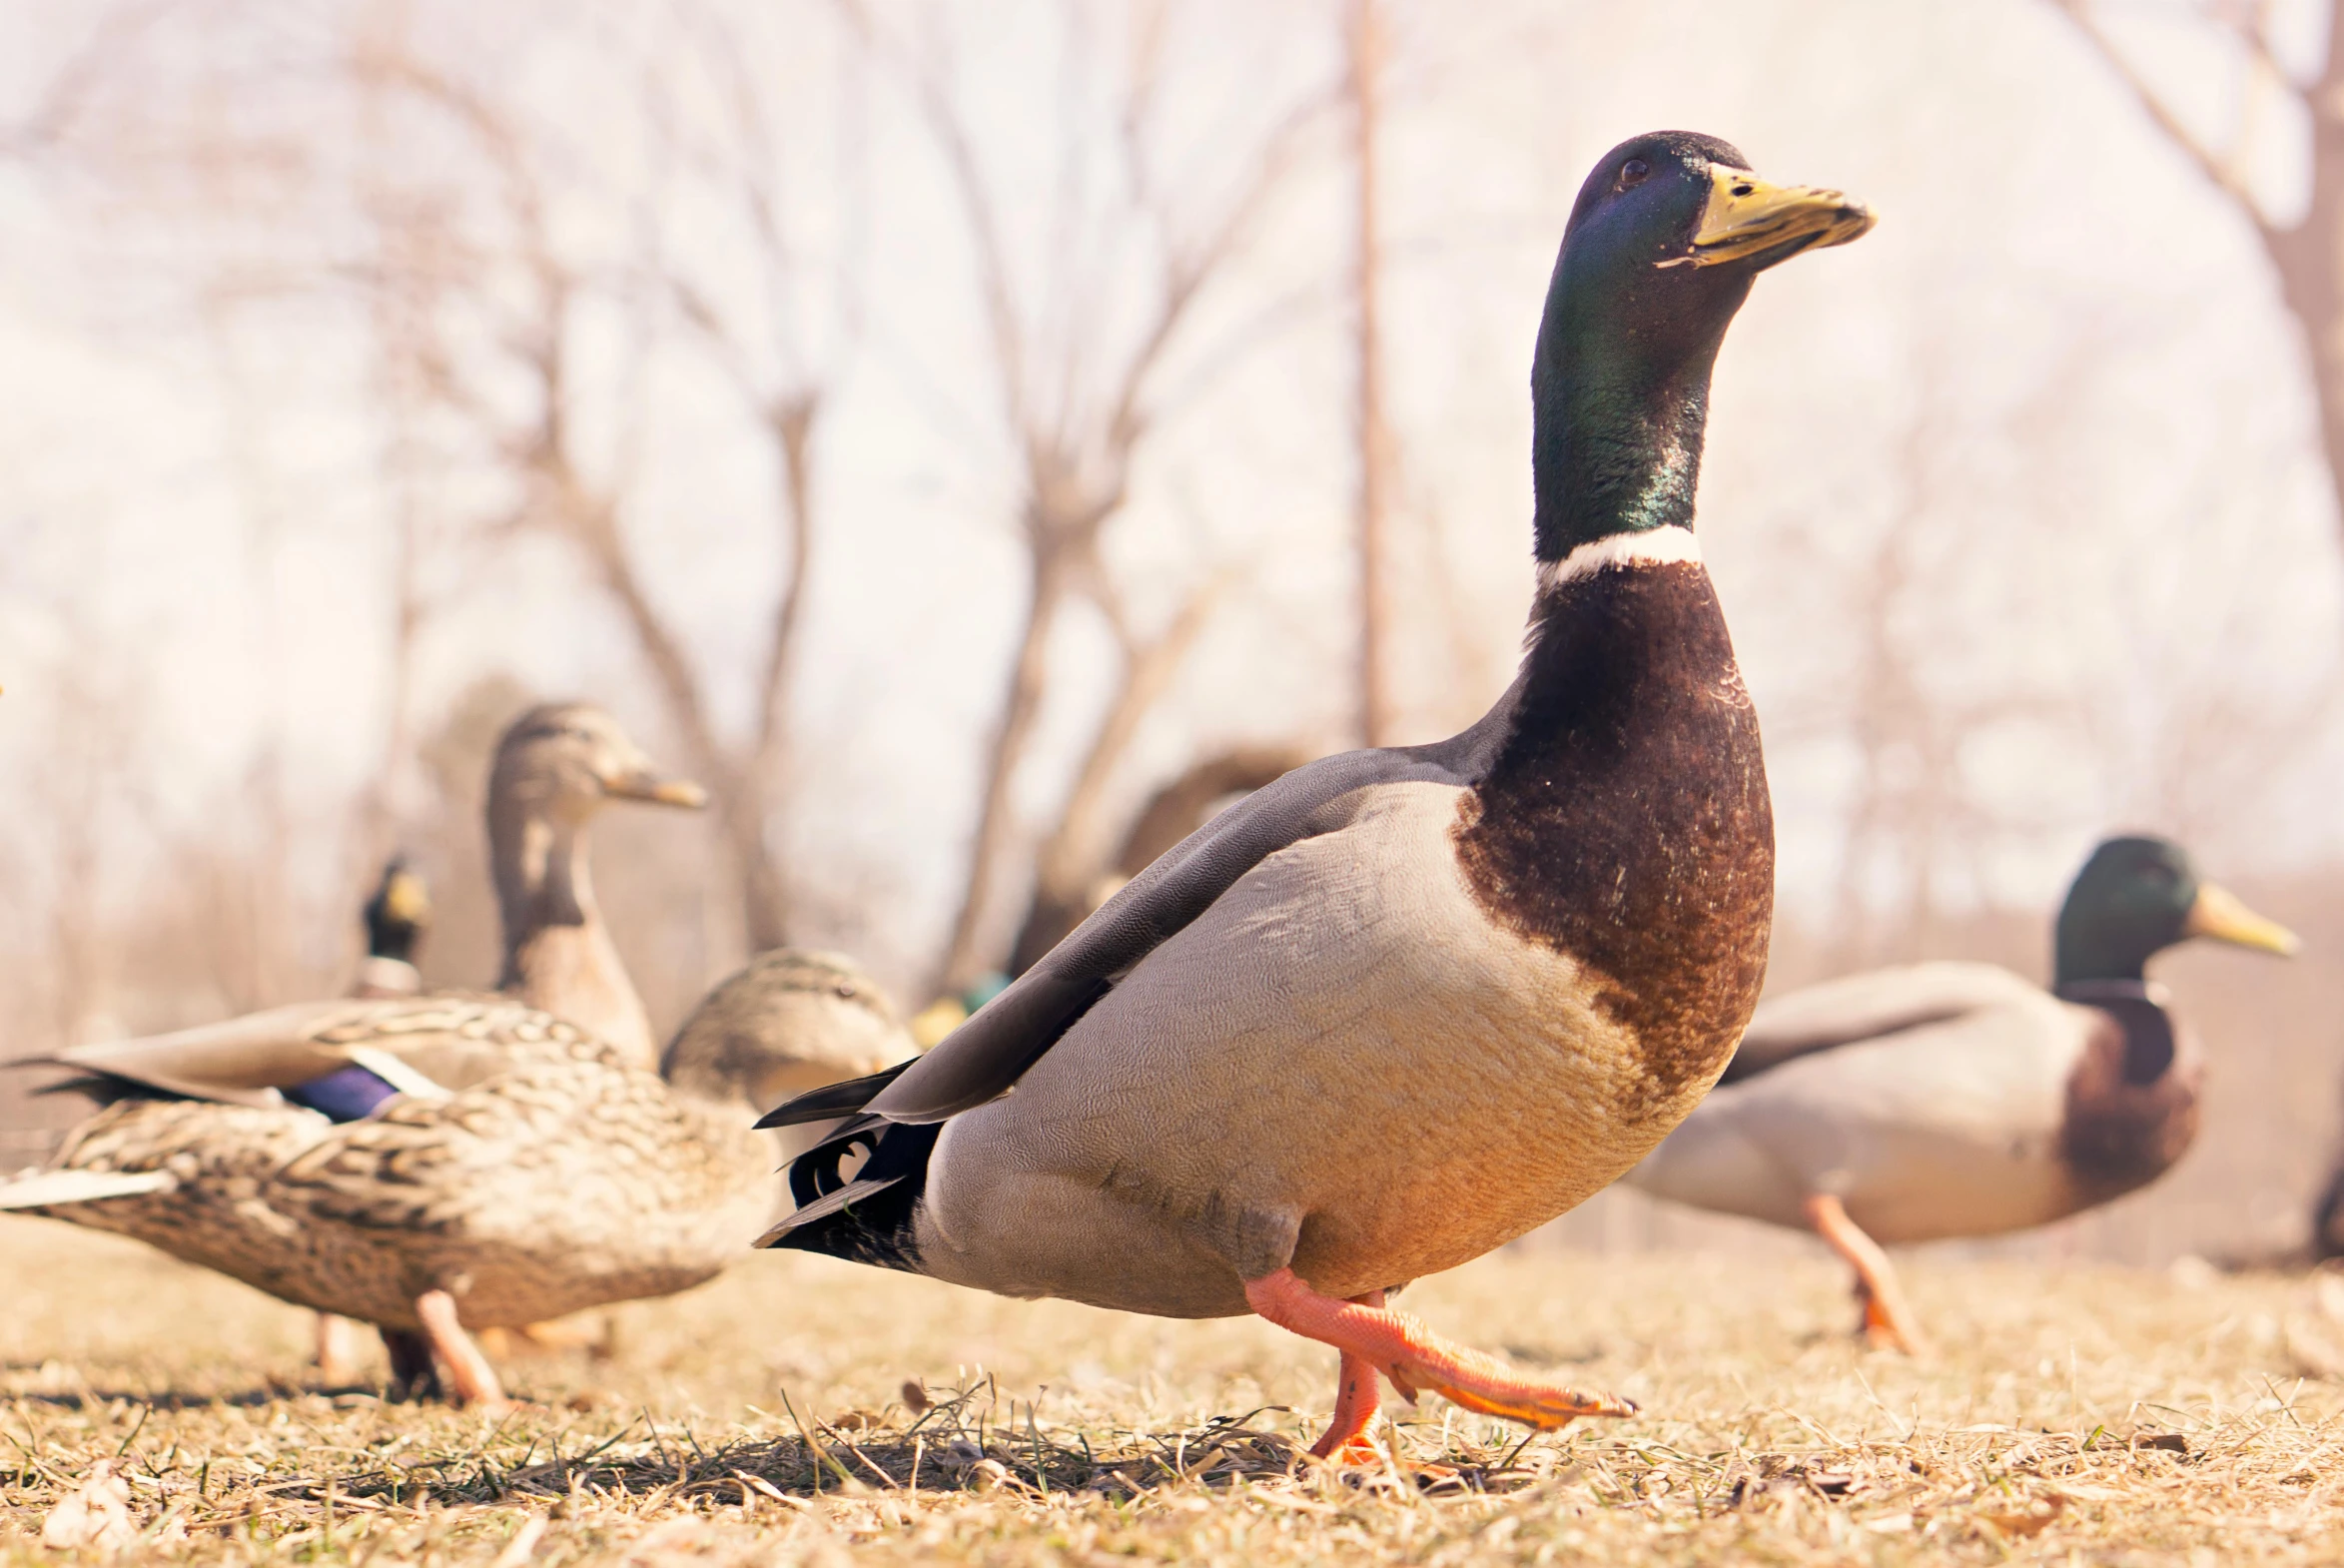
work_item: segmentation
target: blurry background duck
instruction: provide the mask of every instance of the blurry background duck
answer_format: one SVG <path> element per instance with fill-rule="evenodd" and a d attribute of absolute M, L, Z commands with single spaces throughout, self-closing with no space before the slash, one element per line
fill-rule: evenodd
<path fill-rule="evenodd" d="M 485 816 L 491 866 L 504 946 L 495 989 L 568 1021 L 616 1049 L 631 1063 L 650 1070 L 657 1063 L 657 1044 L 645 1009 L 631 983 L 595 901 L 587 860 L 588 827 L 599 811 L 616 800 L 699 809 L 707 796 L 697 783 L 664 777 L 611 716 L 588 703 L 560 702 L 533 706 L 512 722 L 500 738 L 491 767 Z"/>
<path fill-rule="evenodd" d="M 388 860 L 376 889 L 361 912 L 367 949 L 350 994 L 355 997 L 374 999 L 416 995 L 423 987 L 415 960 L 430 923 L 431 909 L 427 882 L 402 853 Z"/>
<path fill-rule="evenodd" d="M 2157 952 L 2194 937 L 2290 956 L 2297 939 L 2198 875 L 2182 848 L 2161 838 L 2126 835 L 2101 842 L 2076 876 L 2057 918 L 2050 992 L 1992 964 L 1934 962 L 1858 974 L 1762 1002 L 1717 1089 L 1626 1180 L 1649 1193 L 1713 1210 L 1814 1230 L 1855 1267 L 1864 1333 L 1876 1343 L 1915 1352 L 1925 1344 L 1881 1244 L 1993 1234 L 2038 1225 L 2110 1200 L 2154 1180 L 2184 1154 L 2197 1131 L 2200 1066 L 2195 1042 L 2143 968 Z"/>
<path fill-rule="evenodd" d="M 838 956 L 779 951 L 763 955 L 714 990 L 681 1027 L 656 1076 L 573 1024 L 507 998 L 427 998 L 300 1004 L 172 1035 L 83 1048 L 47 1060 L 102 1108 L 74 1130 L 49 1168 L 0 1185 L 0 1206 L 130 1235 L 294 1303 L 378 1324 L 391 1355 L 394 1390 L 448 1390 L 459 1402 L 501 1405 L 502 1385 L 467 1330 L 520 1326 L 603 1303 L 671 1293 L 707 1279 L 746 1251 L 778 1203 L 772 1144 L 751 1129 L 759 1111 L 802 1087 L 879 1070 L 909 1054 L 909 1043 L 877 987 Z M 308 1104 L 357 1071 L 388 1088 L 368 1116 L 340 1122 Z"/>

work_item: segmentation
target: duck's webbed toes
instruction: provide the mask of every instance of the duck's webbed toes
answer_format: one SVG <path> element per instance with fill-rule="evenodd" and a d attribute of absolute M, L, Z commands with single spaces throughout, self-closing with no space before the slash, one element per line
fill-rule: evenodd
<path fill-rule="evenodd" d="M 1931 1343 L 1900 1296 L 1886 1296 L 1876 1293 L 1860 1279 L 1857 1293 L 1864 1307 L 1858 1331 L 1870 1348 L 1896 1351 L 1917 1357 L 1927 1357 L 1932 1351 Z"/>
<path fill-rule="evenodd" d="M 1410 1315 L 1381 1306 L 1327 1296 L 1312 1289 L 1287 1267 L 1246 1282 L 1247 1300 L 1257 1314 L 1296 1333 L 1338 1347 L 1347 1363 L 1355 1356 L 1376 1368 L 1412 1401 L 1421 1390 L 1435 1392 L 1466 1408 L 1550 1430 L 1581 1416 L 1627 1417 L 1638 1409 L 1630 1400 L 1519 1373 L 1491 1356 L 1450 1342 Z"/>
<path fill-rule="evenodd" d="M 1518 1373 L 1485 1353 L 1449 1343 L 1427 1333 L 1413 1352 L 1395 1359 L 1386 1369 L 1396 1388 L 1412 1400 L 1422 1389 L 1437 1393 L 1464 1408 L 1526 1424 L 1540 1430 L 1554 1430 L 1579 1417 L 1627 1417 L 1639 1409 L 1631 1399 Z"/>

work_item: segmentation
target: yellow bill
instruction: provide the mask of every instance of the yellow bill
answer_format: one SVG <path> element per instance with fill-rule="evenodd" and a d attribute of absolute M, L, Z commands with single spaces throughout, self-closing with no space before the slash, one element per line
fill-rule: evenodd
<path fill-rule="evenodd" d="M 606 785 L 607 793 L 616 797 L 691 809 L 705 807 L 708 799 L 706 790 L 697 783 L 682 779 L 671 780 L 645 776 L 621 777 Z"/>
<path fill-rule="evenodd" d="M 384 908 L 391 918 L 409 925 L 420 925 L 430 917 L 430 904 L 426 886 L 421 878 L 410 872 L 402 870 L 391 874 L 384 890 Z"/>
<path fill-rule="evenodd" d="M 1768 184 L 1748 171 L 1713 166 L 1712 188 L 1688 254 L 1657 263 L 1659 267 L 1706 266 L 1761 257 L 1763 266 L 1771 266 L 1807 250 L 1849 243 L 1867 233 L 1877 221 L 1868 208 L 1836 190 Z"/>
<path fill-rule="evenodd" d="M 2182 927 L 2184 936 L 2206 938 L 2290 958 L 2300 950 L 2300 940 L 2285 928 L 2253 912 L 2234 895 L 2214 884 L 2202 884 Z"/>

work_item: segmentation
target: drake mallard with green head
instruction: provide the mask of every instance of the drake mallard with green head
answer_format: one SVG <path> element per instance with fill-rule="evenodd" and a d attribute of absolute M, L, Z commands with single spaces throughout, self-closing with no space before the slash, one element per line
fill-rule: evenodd
<path fill-rule="evenodd" d="M 83 1048 L 45 1060 L 103 1108 L 73 1131 L 49 1168 L 0 1184 L 0 1206 L 127 1234 L 294 1303 L 379 1324 L 391 1351 L 394 1384 L 436 1387 L 435 1356 L 460 1401 L 499 1403 L 501 1386 L 467 1330 L 522 1326 L 607 1302 L 668 1294 L 707 1279 L 745 1252 L 779 1198 L 771 1143 L 751 1125 L 780 1088 L 874 1071 L 908 1055 L 909 1043 L 880 990 L 843 958 L 786 951 L 764 955 L 714 990 L 680 1029 L 655 1076 L 573 1024 L 503 997 L 304 1003 L 168 1036 Z M 384 1091 L 367 1115 L 340 1121 L 310 1106 L 329 1084 L 339 1104 L 363 1076 Z"/>
<path fill-rule="evenodd" d="M 1320 1454 L 1350 1446 L 1376 1410 L 1376 1376 L 1543 1428 L 1632 1405 L 1506 1368 L 1383 1305 L 1390 1288 L 1474 1258 L 1568 1209 L 1632 1167 L 1699 1101 L 1732 1053 L 1764 974 L 1773 882 L 1772 822 L 1756 721 L 1691 524 L 1714 357 L 1758 274 L 1796 254 L 1858 238 L 1873 219 L 1840 192 L 1766 185 L 1736 149 L 1706 136 L 1665 132 L 1621 144 L 1589 176 L 1570 215 L 1539 330 L 1532 374 L 1535 583 L 1528 650 L 1516 679 L 1482 720 L 1446 742 L 1325 757 L 1269 783 L 1164 854 L 932 1051 L 900 1072 L 799 1098 L 770 1121 L 844 1121 L 790 1169 L 798 1208 L 767 1240 L 1021 1296 L 1053 1295 L 1167 1316 L 1257 1314 L 1340 1352 L 1340 1393 Z"/>
<path fill-rule="evenodd" d="M 414 995 L 423 989 L 416 960 L 432 916 L 427 881 L 403 853 L 388 859 L 375 890 L 361 910 L 367 948 L 350 994 L 362 998 L 385 998 Z"/>
<path fill-rule="evenodd" d="M 2164 838 L 2125 835 L 2101 842 L 2075 877 L 2056 920 L 2052 987 L 2047 991 L 1992 964 L 1934 962 L 1858 974 L 1770 999 L 1759 1007 L 1719 1087 L 1627 1179 L 1641 1190 L 1696 1206 L 1816 1231 L 1856 1268 L 1865 1334 L 1883 1345 L 1916 1351 L 1925 1343 L 1881 1244 L 2000 1233 L 2039 1225 L 2108 1201 L 2155 1179 L 2184 1155 L 2197 1131 L 2201 1065 L 2196 1043 L 2144 966 L 2167 947 L 2202 938 L 2287 957 L 2297 939 L 2200 876 L 2184 850 Z"/>

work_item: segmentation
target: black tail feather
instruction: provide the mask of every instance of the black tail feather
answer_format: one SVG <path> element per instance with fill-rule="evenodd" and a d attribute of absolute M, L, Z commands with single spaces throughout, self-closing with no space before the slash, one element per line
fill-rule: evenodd
<path fill-rule="evenodd" d="M 75 1095 L 83 1097 L 102 1110 L 124 1101 L 184 1101 L 195 1097 L 173 1093 L 150 1085 L 81 1067 L 74 1075 L 39 1086 L 31 1091 L 32 1096 Z M 62 1062 L 52 1062 L 45 1065 L 70 1068 L 78 1065 Z M 6 1066 L 32 1065 L 28 1062 L 11 1064 Z"/>
<path fill-rule="evenodd" d="M 900 1076 L 911 1063 L 907 1061 L 876 1074 L 837 1083 L 796 1096 L 767 1113 L 754 1125 L 760 1129 L 771 1129 L 834 1120 L 862 1111 L 866 1105 Z"/>
<path fill-rule="evenodd" d="M 765 1246 L 813 1251 L 868 1264 L 920 1273 L 913 1213 L 924 1192 L 929 1161 L 941 1132 L 941 1124 L 901 1125 L 859 1116 L 790 1164 L 789 1178 L 793 1198 L 803 1210 L 822 1206 L 802 1223 L 786 1220 L 763 1240 Z M 851 1186 L 872 1194 L 831 1209 L 822 1200 Z M 845 1162 L 858 1154 L 864 1157 L 850 1173 Z"/>

